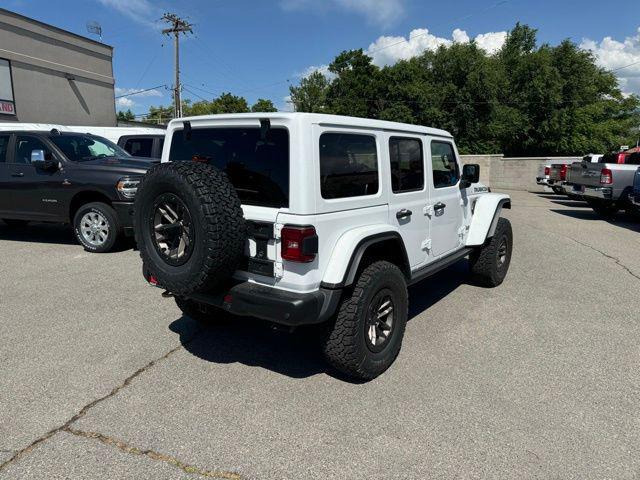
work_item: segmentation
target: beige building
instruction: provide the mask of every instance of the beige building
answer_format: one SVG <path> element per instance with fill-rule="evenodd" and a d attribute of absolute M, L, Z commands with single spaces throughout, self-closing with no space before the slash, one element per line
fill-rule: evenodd
<path fill-rule="evenodd" d="M 52 123 L 74 125 L 116 126 L 116 120 L 113 70 L 112 66 L 113 48 L 109 46 L 0 8 L 0 122 Z"/>

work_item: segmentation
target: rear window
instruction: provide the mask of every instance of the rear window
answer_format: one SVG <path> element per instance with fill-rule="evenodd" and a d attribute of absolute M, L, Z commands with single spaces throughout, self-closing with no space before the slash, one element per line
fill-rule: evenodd
<path fill-rule="evenodd" d="M 629 155 L 626 160 L 626 163 L 632 165 L 640 165 L 640 153 L 634 153 L 630 155 Z"/>
<path fill-rule="evenodd" d="M 148 158 L 152 156 L 153 145 L 154 139 L 150 137 L 145 138 L 131 138 L 127 139 L 124 145 L 124 149 L 133 156 L 144 157 Z"/>
<path fill-rule="evenodd" d="M 368 135 L 333 133 L 323 133 L 320 138 L 320 157 L 321 191 L 323 199 L 333 199 L 355 197 L 377 194 L 379 187 L 378 172 L 377 149 L 375 137 Z"/>
<path fill-rule="evenodd" d="M 8 151 L 8 145 L 10 137 L 9 135 L 4 135 L 0 136 L 0 163 L 2 163 L 6 162 L 7 155 Z"/>
<path fill-rule="evenodd" d="M 289 134 L 285 128 L 271 128 L 263 139 L 259 128 L 255 128 L 214 128 L 192 129 L 189 139 L 182 130 L 175 131 L 172 138 L 169 156 L 169 161 L 197 161 L 209 163 L 227 174 L 243 204 L 273 207 L 289 207 Z"/>
<path fill-rule="evenodd" d="M 608 154 L 604 154 L 599 160 L 598 163 L 617 163 L 618 161 L 618 153 L 606 153 Z"/>

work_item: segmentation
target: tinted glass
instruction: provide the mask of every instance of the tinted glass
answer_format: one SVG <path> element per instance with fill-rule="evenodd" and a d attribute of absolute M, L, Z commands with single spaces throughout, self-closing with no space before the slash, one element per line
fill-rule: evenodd
<path fill-rule="evenodd" d="M 328 199 L 354 197 L 377 194 L 379 185 L 376 141 L 374 137 L 367 135 L 332 133 L 325 133 L 320 136 L 320 157 L 321 191 L 323 198 Z"/>
<path fill-rule="evenodd" d="M 627 164 L 634 165 L 640 165 L 640 153 L 632 153 L 627 157 L 626 162 Z"/>
<path fill-rule="evenodd" d="M 421 190 L 424 185 L 424 165 L 422 147 L 422 143 L 419 139 L 401 138 L 390 138 L 389 145 L 392 181 L 392 189 L 394 193 L 405 192 L 415 190 Z"/>
<path fill-rule="evenodd" d="M 91 135 L 79 134 L 65 134 L 61 135 L 52 135 L 49 138 L 65 155 L 69 160 L 78 162 L 92 160 L 109 157 L 129 157 L 129 154 L 112 142 L 104 138 Z"/>
<path fill-rule="evenodd" d="M 142 157 L 146 157 L 148 158 L 152 156 L 153 144 L 153 138 L 139 138 L 135 139 L 129 139 L 125 142 L 124 149 L 130 154 L 134 156 Z"/>
<path fill-rule="evenodd" d="M 460 177 L 459 170 L 452 144 L 444 142 L 434 141 L 431 144 L 431 148 L 434 188 L 443 188 L 456 185 Z"/>
<path fill-rule="evenodd" d="M 0 163 L 6 162 L 8 150 L 8 145 L 10 137 L 9 135 L 4 135 L 0 136 Z"/>
<path fill-rule="evenodd" d="M 253 205 L 276 207 L 287 207 L 289 202 L 289 139 L 288 130 L 281 128 L 272 128 L 263 139 L 259 128 L 206 128 L 202 129 L 193 129 L 189 138 L 180 130 L 175 132 L 172 139 L 169 156 L 169 161 L 195 161 L 206 162 L 226 172 L 242 203 Z"/>
<path fill-rule="evenodd" d="M 16 140 L 15 151 L 13 162 L 20 164 L 31 164 L 31 152 L 34 150 L 43 150 L 45 153 L 45 158 L 51 158 L 51 152 L 50 150 L 43 141 L 36 137 L 26 136 L 18 136 Z"/>

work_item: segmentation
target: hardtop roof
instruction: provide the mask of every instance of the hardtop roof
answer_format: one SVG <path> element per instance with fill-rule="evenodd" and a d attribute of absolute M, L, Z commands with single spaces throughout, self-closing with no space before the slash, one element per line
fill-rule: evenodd
<path fill-rule="evenodd" d="M 296 112 L 274 112 L 264 113 L 257 112 L 251 113 L 205 115 L 175 119 L 170 122 L 169 127 L 177 127 L 187 120 L 195 127 L 200 123 L 207 123 L 211 121 L 238 120 L 246 119 L 255 120 L 264 119 L 277 120 L 300 121 L 313 124 L 375 129 L 380 130 L 409 132 L 417 134 L 438 136 L 452 138 L 451 134 L 445 130 L 417 125 L 373 119 L 336 115 Z"/>

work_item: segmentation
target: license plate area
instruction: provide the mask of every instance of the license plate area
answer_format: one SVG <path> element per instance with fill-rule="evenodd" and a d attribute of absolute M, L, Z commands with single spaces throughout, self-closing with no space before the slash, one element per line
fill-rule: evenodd
<path fill-rule="evenodd" d="M 249 252 L 240 268 L 249 273 L 271 277 L 275 277 L 275 261 L 268 259 L 268 253 L 269 243 L 275 240 L 273 223 L 267 222 L 251 221 L 247 221 L 247 237 L 255 246 L 255 252 Z"/>

